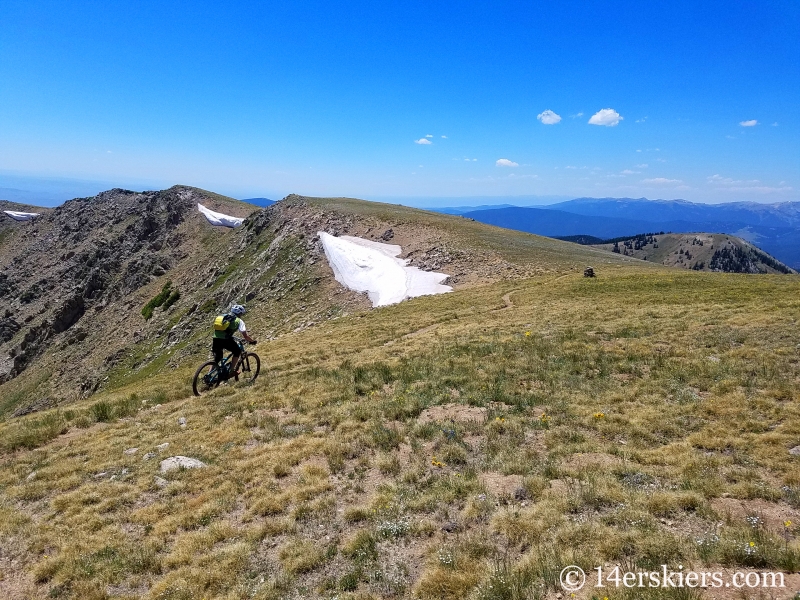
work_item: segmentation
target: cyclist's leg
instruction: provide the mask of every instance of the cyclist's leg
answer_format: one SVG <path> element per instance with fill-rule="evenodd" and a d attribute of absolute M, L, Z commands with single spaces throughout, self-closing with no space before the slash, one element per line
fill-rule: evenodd
<path fill-rule="evenodd" d="M 212 343 L 212 349 L 214 360 L 218 365 L 222 360 L 223 353 L 224 347 L 223 340 L 219 338 L 213 338 Z"/>
<path fill-rule="evenodd" d="M 232 338 L 229 338 L 225 340 L 224 348 L 232 353 L 230 371 L 232 374 L 236 372 L 236 370 L 241 354 L 241 350 L 236 340 Z"/>

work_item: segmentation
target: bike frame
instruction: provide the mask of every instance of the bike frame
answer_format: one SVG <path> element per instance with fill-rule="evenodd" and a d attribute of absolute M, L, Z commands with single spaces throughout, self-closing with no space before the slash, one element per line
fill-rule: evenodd
<path fill-rule="evenodd" d="M 210 375 L 218 376 L 229 363 L 233 357 L 233 353 L 229 353 L 227 356 L 223 357 L 223 359 L 217 363 L 214 369 L 207 375 L 212 376 Z M 237 343 L 239 347 L 242 352 L 241 357 L 243 358 L 247 352 L 244 347 L 244 343 L 242 339 L 235 338 Z"/>

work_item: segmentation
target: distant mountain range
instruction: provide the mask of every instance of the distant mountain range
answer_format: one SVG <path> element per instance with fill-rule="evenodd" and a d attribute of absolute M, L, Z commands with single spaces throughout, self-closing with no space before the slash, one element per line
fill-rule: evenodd
<path fill-rule="evenodd" d="M 242 199 L 240 201 L 247 203 L 258 206 L 263 207 L 267 207 L 275 203 L 275 201 L 270 199 L 261 197 L 254 198 Z"/>
<path fill-rule="evenodd" d="M 503 208 L 516 208 L 516 205 L 508 204 L 499 204 L 495 205 L 487 205 L 465 206 L 454 207 L 436 208 L 424 208 L 424 210 L 429 210 L 442 213 L 456 215 L 461 215 L 468 212 L 483 210 L 491 210 Z"/>
<path fill-rule="evenodd" d="M 451 214 L 456 214 L 485 223 L 551 237 L 590 236 L 605 239 L 655 231 L 725 233 L 738 236 L 764 250 L 795 269 L 800 269 L 800 202 L 788 202 L 776 204 L 763 204 L 744 202 L 711 205 L 694 203 L 681 200 L 657 200 L 618 198 L 580 198 L 542 207 L 518 207 L 505 205 L 469 210 L 459 207 L 437 210 Z"/>

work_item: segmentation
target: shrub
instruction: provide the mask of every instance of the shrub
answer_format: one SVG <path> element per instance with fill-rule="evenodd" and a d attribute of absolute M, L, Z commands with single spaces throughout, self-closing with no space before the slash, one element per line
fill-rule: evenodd
<path fill-rule="evenodd" d="M 165 310 L 171 306 L 180 299 L 180 293 L 178 290 L 174 290 L 169 296 L 164 303 L 163 308 Z"/>
<path fill-rule="evenodd" d="M 91 406 L 90 410 L 93 417 L 96 422 L 108 422 L 112 419 L 113 413 L 111 405 L 105 401 L 99 401 Z"/>
<path fill-rule="evenodd" d="M 165 304 L 172 295 L 177 295 L 173 301 L 177 301 L 179 294 L 177 290 L 173 291 L 171 289 L 172 282 L 168 280 L 164 285 L 159 293 L 149 301 L 145 305 L 142 309 L 141 313 L 147 321 L 152 317 L 152 316 L 155 309 Z"/>

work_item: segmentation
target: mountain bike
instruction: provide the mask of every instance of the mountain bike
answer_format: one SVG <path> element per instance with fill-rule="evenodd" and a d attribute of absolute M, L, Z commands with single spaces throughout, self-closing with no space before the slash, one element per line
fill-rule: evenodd
<path fill-rule="evenodd" d="M 194 395 L 199 396 L 203 393 L 210 391 L 217 387 L 220 383 L 231 379 L 248 383 L 254 382 L 260 371 L 260 359 L 257 354 L 244 350 L 244 340 L 234 338 L 242 352 L 237 366 L 239 373 L 232 375 L 230 371 L 230 362 L 233 356 L 232 352 L 218 363 L 212 360 L 204 363 L 197 370 L 194 376 L 192 385 Z"/>

